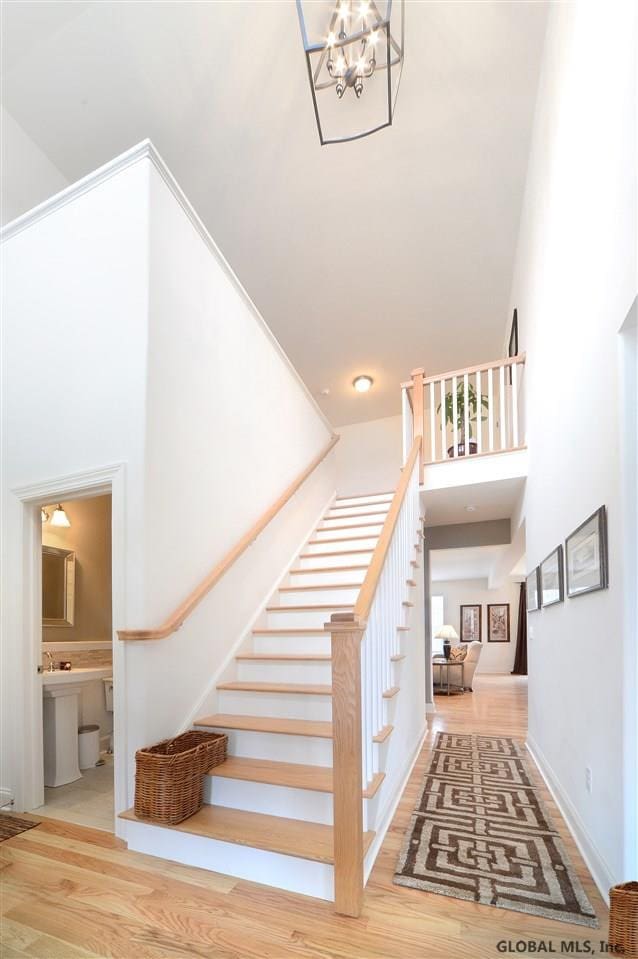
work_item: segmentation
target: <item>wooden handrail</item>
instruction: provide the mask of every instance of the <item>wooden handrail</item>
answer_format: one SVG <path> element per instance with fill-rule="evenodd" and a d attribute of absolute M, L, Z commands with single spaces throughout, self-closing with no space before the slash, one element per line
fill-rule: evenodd
<path fill-rule="evenodd" d="M 409 455 L 402 469 L 402 474 L 385 521 L 357 600 L 354 609 L 354 621 L 361 625 L 366 623 L 370 612 L 378 584 L 402 505 L 406 494 L 413 469 L 421 450 L 422 436 L 415 436 Z"/>
<path fill-rule="evenodd" d="M 334 435 L 326 446 L 296 478 L 279 497 L 260 517 L 257 521 L 242 537 L 213 569 L 209 575 L 195 588 L 186 599 L 169 617 L 162 625 L 154 629 L 118 630 L 119 640 L 157 640 L 165 638 L 178 630 L 187 618 L 210 591 L 288 502 L 305 481 L 321 463 L 335 446 L 339 439 L 339 435 Z"/>
<path fill-rule="evenodd" d="M 466 374 L 471 375 L 478 372 L 483 372 L 493 369 L 497 369 L 515 364 L 524 364 L 526 361 L 526 354 L 524 352 L 515 356 L 505 358 L 497 361 L 485 363 L 470 367 L 428 376 L 424 378 L 424 385 L 434 382 L 437 383 L 442 380 L 450 379 L 454 377 L 461 378 Z M 410 389 L 413 385 L 413 380 L 409 380 L 400 384 L 402 388 Z"/>

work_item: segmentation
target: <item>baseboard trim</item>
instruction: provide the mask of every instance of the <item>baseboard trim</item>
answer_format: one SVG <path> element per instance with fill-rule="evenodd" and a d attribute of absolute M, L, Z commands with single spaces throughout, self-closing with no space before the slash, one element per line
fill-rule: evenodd
<path fill-rule="evenodd" d="M 610 869 L 591 838 L 577 811 L 562 787 L 551 766 L 534 740 L 528 735 L 526 742 L 526 747 L 558 808 L 579 850 L 604 901 L 609 905 L 609 889 L 616 883 Z"/>
<path fill-rule="evenodd" d="M 405 774 L 401 781 L 400 785 L 391 801 L 382 815 L 381 825 L 376 828 L 376 835 L 366 855 L 364 862 L 364 885 L 366 884 L 375 862 L 387 832 L 411 775 L 415 764 L 421 750 L 428 731 L 427 722 L 418 736 L 416 746 L 412 754 Z"/>

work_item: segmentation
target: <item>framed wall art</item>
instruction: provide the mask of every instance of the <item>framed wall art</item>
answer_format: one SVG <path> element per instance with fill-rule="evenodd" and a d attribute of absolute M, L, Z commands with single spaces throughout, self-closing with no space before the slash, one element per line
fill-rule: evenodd
<path fill-rule="evenodd" d="M 563 548 L 560 544 L 540 565 L 540 606 L 545 607 L 564 601 Z"/>
<path fill-rule="evenodd" d="M 569 598 L 605 588 L 609 585 L 608 571 L 607 530 L 606 508 L 602 506 L 569 535 L 565 543 L 565 561 L 567 594 Z"/>
<path fill-rule="evenodd" d="M 487 608 L 488 614 L 488 631 L 487 638 L 488 642 L 510 642 L 510 604 L 488 604 Z"/>
<path fill-rule="evenodd" d="M 537 567 L 526 576 L 526 588 L 527 610 L 529 612 L 535 611 L 540 608 L 539 597 L 539 568 Z"/>
<path fill-rule="evenodd" d="M 475 605 L 461 605 L 460 610 L 460 617 L 461 633 L 460 638 L 462 642 L 482 641 L 481 634 L 481 604 Z"/>

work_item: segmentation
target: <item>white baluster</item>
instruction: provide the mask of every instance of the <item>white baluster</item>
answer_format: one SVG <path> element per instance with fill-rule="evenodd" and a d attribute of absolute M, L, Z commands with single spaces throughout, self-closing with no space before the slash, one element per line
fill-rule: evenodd
<path fill-rule="evenodd" d="M 482 404 L 481 381 L 481 374 L 480 370 L 476 372 L 476 382 L 477 404 L 478 404 L 477 411 L 477 452 L 479 455 L 482 451 Z"/>
<path fill-rule="evenodd" d="M 494 435 L 493 412 L 493 370 L 491 367 L 488 371 L 488 436 L 489 450 L 491 453 L 494 449 Z"/>
<path fill-rule="evenodd" d="M 446 456 L 446 427 L 445 404 L 445 379 L 440 379 L 440 406 L 441 428 L 441 460 L 444 460 Z"/>
<path fill-rule="evenodd" d="M 429 386 L 430 400 L 430 423 L 431 445 L 431 458 L 432 462 L 436 462 L 436 428 L 435 399 L 435 387 L 434 382 L 430 382 Z"/>
<path fill-rule="evenodd" d="M 505 412 L 505 366 L 500 366 L 500 378 L 499 382 L 500 390 L 500 438 L 501 450 L 505 450 L 507 446 L 507 426 Z"/>
<path fill-rule="evenodd" d="M 464 432 L 465 436 L 464 443 L 464 452 L 467 457 L 469 454 L 469 439 L 470 431 L 469 408 L 469 378 L 468 373 L 464 373 Z"/>
<path fill-rule="evenodd" d="M 452 379 L 452 405 L 453 427 L 453 456 L 458 457 L 458 431 L 457 416 L 458 412 L 457 393 L 457 378 L 455 375 Z"/>
<path fill-rule="evenodd" d="M 511 366 L 512 392 L 512 442 L 514 447 L 518 447 L 519 443 L 518 401 L 518 364 L 513 362 Z"/>

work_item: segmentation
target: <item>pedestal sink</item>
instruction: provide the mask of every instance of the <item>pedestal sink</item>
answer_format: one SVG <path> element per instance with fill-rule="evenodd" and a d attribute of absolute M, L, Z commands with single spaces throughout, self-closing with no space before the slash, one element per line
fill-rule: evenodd
<path fill-rule="evenodd" d="M 43 728 L 44 786 L 60 786 L 80 779 L 82 775 L 79 768 L 78 751 L 78 727 L 79 697 L 82 687 L 89 682 L 112 675 L 112 667 L 105 668 L 80 668 L 70 671 L 46 672 L 42 674 L 43 686 Z"/>

